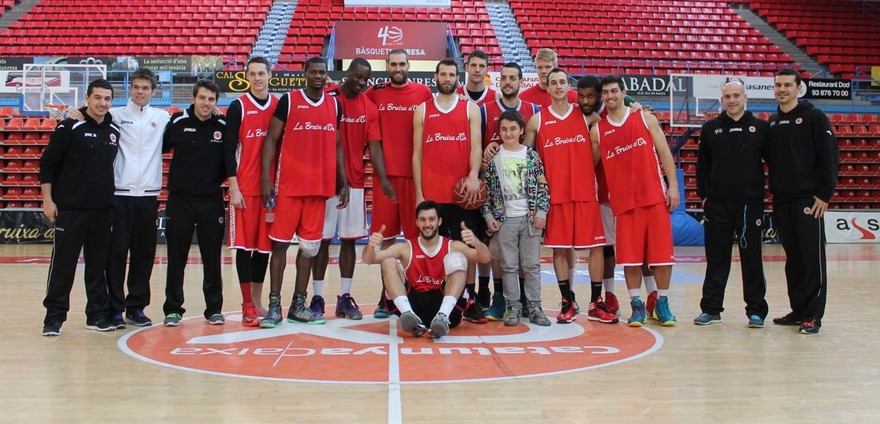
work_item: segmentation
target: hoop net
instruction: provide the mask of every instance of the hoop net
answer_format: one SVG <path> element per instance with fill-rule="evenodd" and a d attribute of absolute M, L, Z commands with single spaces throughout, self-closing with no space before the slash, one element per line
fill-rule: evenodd
<path fill-rule="evenodd" d="M 64 119 L 64 115 L 65 111 L 70 107 L 65 104 L 57 104 L 45 103 L 44 106 L 46 110 L 48 110 L 51 118 L 57 121 L 60 121 Z"/>

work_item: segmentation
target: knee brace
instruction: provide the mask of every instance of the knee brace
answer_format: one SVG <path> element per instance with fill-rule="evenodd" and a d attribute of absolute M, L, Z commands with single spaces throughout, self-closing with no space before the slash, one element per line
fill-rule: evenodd
<path fill-rule="evenodd" d="M 308 241 L 298 240 L 299 247 L 305 256 L 311 258 L 317 255 L 319 251 L 321 243 L 321 240 L 313 241 Z"/>
<path fill-rule="evenodd" d="M 608 258 L 609 257 L 614 257 L 615 255 L 615 251 L 614 246 L 605 246 L 603 249 L 604 257 Z"/>
<path fill-rule="evenodd" d="M 456 271 L 467 271 L 468 261 L 464 254 L 457 252 L 450 252 L 445 256 L 443 260 L 445 269 L 445 273 L 448 275 Z"/>

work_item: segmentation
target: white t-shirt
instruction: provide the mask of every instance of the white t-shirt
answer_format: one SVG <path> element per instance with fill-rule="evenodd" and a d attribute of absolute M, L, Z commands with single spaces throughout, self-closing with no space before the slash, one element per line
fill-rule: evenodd
<path fill-rule="evenodd" d="M 512 151 L 508 150 L 502 145 L 497 156 L 496 168 L 498 172 L 500 183 L 506 206 L 506 217 L 521 217 L 528 214 L 528 204 L 527 195 L 524 188 L 523 183 L 528 171 L 527 150 L 526 146 L 520 146 L 519 151 Z"/>

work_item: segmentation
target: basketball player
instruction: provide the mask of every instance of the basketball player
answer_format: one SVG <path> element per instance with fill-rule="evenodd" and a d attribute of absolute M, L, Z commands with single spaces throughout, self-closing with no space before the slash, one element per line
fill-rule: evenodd
<path fill-rule="evenodd" d="M 269 81 L 271 77 L 270 63 L 263 57 L 253 57 L 247 63 L 245 69 L 250 91 L 231 103 L 227 111 L 226 138 L 236 145 L 237 178 L 243 197 L 242 208 L 229 207 L 228 246 L 236 251 L 236 267 L 242 295 L 242 325 L 246 327 L 259 327 L 258 317 L 266 313 L 261 304 L 262 289 L 272 245 L 268 235 L 269 226 L 265 216 L 266 212 L 260 191 L 261 161 L 262 146 L 268 132 L 269 125 L 278 103 L 278 99 L 269 93 Z"/>
<path fill-rule="evenodd" d="M 666 140 L 655 115 L 641 111 L 634 112 L 624 105 L 625 91 L 620 77 L 612 75 L 602 78 L 602 99 L 609 114 L 591 129 L 591 139 L 596 165 L 600 159 L 606 175 L 610 204 L 616 216 L 618 261 L 623 266 L 633 312 L 628 321 L 629 326 L 640 327 L 646 322 L 647 314 L 644 302 L 640 299 L 641 265 L 646 262 L 653 269 L 658 288 L 658 299 L 653 315 L 665 326 L 675 326 L 676 320 L 669 309 L 668 296 L 672 267 L 674 261 L 671 225 L 669 214 L 680 202 L 673 160 Z M 660 163 L 669 183 L 668 191 L 661 175 Z"/>
<path fill-rule="evenodd" d="M 423 324 L 430 321 L 430 332 L 436 338 L 440 338 L 460 323 L 462 312 L 455 306 L 464 289 L 467 264 L 472 262 L 487 263 L 490 257 L 487 246 L 478 240 L 462 222 L 460 229 L 462 241 L 450 240 L 446 237 L 438 235 L 439 229 L 443 224 L 439 204 L 428 200 L 419 203 L 416 209 L 416 219 L 419 230 L 419 236 L 380 250 L 380 246 L 385 243 L 384 232 L 380 231 L 372 234 L 368 245 L 363 251 L 363 262 L 367 264 L 380 264 L 386 289 L 395 307 L 394 313 L 399 315 L 401 328 L 417 337 L 429 330 Z"/>
<path fill-rule="evenodd" d="M 488 71 L 488 57 L 486 53 L 481 50 L 474 50 L 469 53 L 465 64 L 465 68 L 467 75 L 467 80 L 465 85 L 459 85 L 455 91 L 463 100 L 470 100 L 474 102 L 479 106 L 493 102 L 496 98 L 496 92 L 485 84 L 485 78 Z"/>
<path fill-rule="evenodd" d="M 287 318 L 290 322 L 323 324 L 327 320 L 312 313 L 306 304 L 307 291 L 311 261 L 320 249 L 326 201 L 335 194 L 339 196 L 339 210 L 348 204 L 348 187 L 344 163 L 344 154 L 339 134 L 337 130 L 342 114 L 341 108 L 335 98 L 324 93 L 327 73 L 326 59 L 310 58 L 303 64 L 307 87 L 285 94 L 279 101 L 262 150 L 261 193 L 268 206 L 274 205 L 275 218 L 268 235 L 273 241 L 270 263 L 270 282 L 269 309 L 259 326 L 272 329 L 282 322 L 280 295 L 287 250 L 296 235 L 299 245 L 296 260 L 296 280 L 293 299 Z M 277 156 L 277 167 L 273 186 L 271 165 L 276 156 L 276 149 L 280 150 Z M 284 141 L 278 149 L 277 142 L 283 135 Z"/>
<path fill-rule="evenodd" d="M 479 228 L 480 215 L 478 210 L 466 210 L 454 203 L 453 194 L 457 182 L 467 176 L 465 187 L 470 198 L 477 195 L 480 187 L 479 176 L 481 161 L 481 141 L 479 108 L 472 102 L 461 99 L 454 94 L 458 81 L 457 63 L 452 59 L 444 59 L 436 65 L 434 77 L 438 90 L 437 96 L 417 106 L 414 114 L 413 133 L 413 176 L 417 203 L 429 198 L 440 204 L 443 224 L 440 229 L 441 234 L 454 240 L 461 240 L 460 226 L 462 222 L 469 228 Z M 472 303 L 465 315 L 465 319 L 480 323 L 488 322 L 478 304 Z M 467 274 L 467 294 L 462 298 L 475 300 L 474 265 L 469 263 Z"/>
<path fill-rule="evenodd" d="M 413 179 L 412 158 L 413 141 L 412 136 L 413 112 L 418 105 L 432 98 L 431 90 L 425 85 L 408 81 L 409 62 L 406 51 L 402 49 L 394 49 L 389 52 L 386 61 L 386 70 L 390 79 L 389 83 L 376 84 L 367 89 L 365 95 L 377 105 L 379 111 L 382 153 L 385 161 L 385 167 L 391 186 L 374 191 L 370 232 L 375 233 L 384 225 L 385 247 L 390 246 L 401 232 L 407 238 L 414 238 L 419 234 L 411 211 L 416 205 Z M 374 313 L 375 318 L 388 318 L 388 311 L 384 304 L 384 294 L 380 294 L 379 304 Z"/>
<path fill-rule="evenodd" d="M 571 91 L 567 72 L 555 67 L 547 75 L 546 85 L 554 101 L 551 105 L 532 117 L 527 125 L 524 144 L 535 147 L 545 166 L 551 205 L 549 212 L 544 244 L 553 249 L 555 271 L 561 296 L 561 311 L 557 318 L 557 323 L 570 323 L 575 320 L 579 310 L 571 288 L 572 271 L 574 267 L 572 249 L 590 249 L 589 267 L 591 276 L 603 275 L 603 248 L 605 241 L 597 198 L 594 167 L 586 165 L 593 162 L 593 153 L 587 141 L 589 130 L 588 118 L 578 111 L 568 100 L 567 94 Z M 606 317 L 611 322 L 617 318 Z"/>
<path fill-rule="evenodd" d="M 556 53 L 552 49 L 542 48 L 537 53 L 534 60 L 534 64 L 538 78 L 539 84 L 531 87 L 520 93 L 520 98 L 537 105 L 543 109 L 551 105 L 553 99 L 546 83 L 547 77 L 552 69 L 558 68 L 558 58 Z M 577 103 L 577 94 L 574 90 L 570 90 L 567 94 L 567 102 L 572 104 Z"/>

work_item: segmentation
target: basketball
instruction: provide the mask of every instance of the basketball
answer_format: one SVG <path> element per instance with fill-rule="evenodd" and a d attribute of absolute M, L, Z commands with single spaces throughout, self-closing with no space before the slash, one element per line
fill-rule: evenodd
<path fill-rule="evenodd" d="M 459 206 L 467 210 L 475 210 L 479 208 L 487 201 L 488 195 L 488 191 L 485 183 L 481 180 L 479 180 L 479 191 L 477 197 L 474 201 L 469 201 L 465 184 L 468 178 L 466 177 L 459 180 L 455 185 L 453 192 L 453 201 Z"/>

